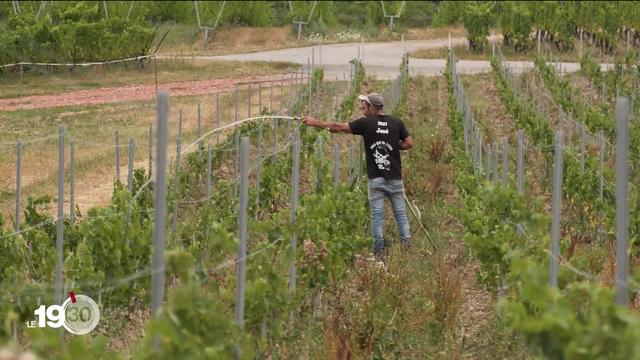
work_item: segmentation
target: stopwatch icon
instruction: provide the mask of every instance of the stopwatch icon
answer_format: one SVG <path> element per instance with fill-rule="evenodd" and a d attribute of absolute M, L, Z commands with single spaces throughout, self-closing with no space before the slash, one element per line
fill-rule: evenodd
<path fill-rule="evenodd" d="M 63 325 L 66 330 L 75 335 L 85 335 L 91 332 L 97 325 L 100 319 L 100 310 L 98 304 L 91 298 L 85 295 L 76 295 L 67 299 L 62 305 L 64 317 Z"/>

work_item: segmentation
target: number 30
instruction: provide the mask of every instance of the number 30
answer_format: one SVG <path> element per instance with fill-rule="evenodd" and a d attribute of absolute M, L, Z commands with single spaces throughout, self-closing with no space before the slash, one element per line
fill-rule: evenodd
<path fill-rule="evenodd" d="M 79 309 L 76 307 L 72 307 L 69 309 L 69 313 L 68 320 L 75 322 L 79 320 L 83 322 L 88 322 L 91 318 L 91 309 L 88 307 L 84 306 Z"/>

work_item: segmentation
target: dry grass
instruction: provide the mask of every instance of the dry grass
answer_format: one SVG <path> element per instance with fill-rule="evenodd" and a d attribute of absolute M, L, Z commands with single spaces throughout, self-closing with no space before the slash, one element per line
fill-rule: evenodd
<path fill-rule="evenodd" d="M 492 73 L 485 74 L 464 76 L 462 78 L 466 93 L 469 94 L 470 104 L 473 112 L 480 123 L 484 134 L 487 135 L 489 141 L 495 141 L 502 137 L 509 136 L 516 131 L 515 123 L 502 103 L 499 92 Z"/>
<path fill-rule="evenodd" d="M 126 68 L 121 65 L 111 65 L 78 69 L 71 72 L 65 69 L 58 69 L 54 71 L 46 71 L 41 68 L 35 68 L 26 72 L 21 83 L 18 73 L 8 73 L 0 75 L 0 98 L 13 98 L 22 96 L 56 94 L 64 92 L 101 88 L 155 83 L 155 74 L 153 62 L 141 69 Z M 188 59 L 161 59 L 157 61 L 158 84 L 196 80 L 221 79 L 276 74 L 288 72 L 299 67 L 290 63 L 268 62 L 206 61 L 200 61 Z"/>
<path fill-rule="evenodd" d="M 161 53 L 188 55 L 217 55 L 263 51 L 294 47 L 300 47 L 314 45 L 303 35 L 299 41 L 292 26 L 259 28 L 241 27 L 219 29 L 214 37 L 209 37 L 206 46 L 204 42 L 204 32 L 196 32 L 190 28 L 178 30 L 181 34 L 170 41 L 170 43 L 163 46 Z M 404 33 L 405 40 L 422 40 L 445 39 L 450 33 L 452 37 L 460 37 L 465 35 L 465 30 L 460 27 L 448 27 L 436 28 L 428 27 L 426 28 L 415 28 L 407 29 Z M 375 36 L 365 38 L 366 42 L 379 41 L 399 41 L 403 33 L 389 31 L 388 26 L 380 26 Z M 334 36 L 322 44 L 330 44 L 339 42 Z M 329 29 L 326 35 L 334 35 L 339 31 L 336 29 Z"/>
<path fill-rule="evenodd" d="M 388 262 L 388 269 L 380 263 L 370 258 L 357 255 L 353 265 L 348 271 L 346 280 L 340 283 L 338 287 L 328 292 L 325 301 L 322 332 L 323 336 L 323 351 L 328 359 L 373 358 L 394 351 L 402 351 L 406 357 L 410 352 L 415 356 L 421 357 L 427 347 L 425 343 L 429 336 L 428 331 L 433 321 L 431 305 L 425 294 L 432 285 L 431 277 L 425 275 L 423 266 L 425 259 L 422 251 L 406 252 L 397 247 L 392 247 Z M 419 337 L 423 346 L 402 350 L 396 347 L 399 342 L 403 342 L 410 337 Z"/>
<path fill-rule="evenodd" d="M 437 28 L 430 27 L 424 28 L 408 29 L 404 39 L 409 40 L 425 40 L 444 39 L 448 38 L 449 33 L 453 37 L 462 37 L 466 36 L 466 32 L 464 28 L 460 27 L 449 26 L 445 27 L 441 27 Z"/>
<path fill-rule="evenodd" d="M 438 138 L 433 140 L 430 144 L 429 149 L 429 159 L 433 162 L 437 163 L 441 161 L 445 153 L 447 144 L 445 139 Z"/>
<path fill-rule="evenodd" d="M 298 41 L 290 26 L 283 27 L 258 28 L 246 27 L 238 27 L 226 29 L 222 29 L 218 32 L 213 40 L 208 42 L 205 47 L 202 37 L 197 43 L 192 46 L 196 49 L 204 49 L 209 54 L 223 54 L 252 52 L 290 47 L 297 47 L 311 44 L 304 39 Z"/>
<path fill-rule="evenodd" d="M 58 124 L 65 124 L 67 129 L 66 169 L 68 177 L 69 159 L 69 142 L 72 137 L 76 139 L 76 201 L 83 215 L 92 206 L 104 204 L 110 200 L 115 172 L 115 145 L 114 134 L 117 129 L 120 133 L 120 180 L 126 184 L 127 172 L 127 146 L 129 137 L 136 138 L 134 163 L 136 168 L 147 168 L 148 156 L 148 134 L 149 124 L 154 124 L 156 116 L 154 101 L 123 103 L 75 108 L 57 108 L 44 112 L 40 110 L 30 110 L 0 113 L 0 141 L 11 141 L 18 137 L 26 139 L 56 134 Z M 24 146 L 22 162 L 22 197 L 24 205 L 28 196 L 55 195 L 57 172 L 57 139 L 47 141 L 28 144 Z M 183 115 L 183 145 L 196 139 L 197 104 L 201 103 L 201 121 L 203 133 L 215 127 L 215 96 L 204 95 L 193 97 L 175 97 L 171 99 L 169 123 L 169 155 L 174 156 L 180 109 Z M 15 190 L 15 149 L 10 148 L 0 153 L 0 171 L 10 175 L 0 179 L 0 211 L 7 215 L 11 212 Z M 230 123 L 234 120 L 234 94 L 222 94 L 220 98 L 221 116 L 221 126 Z M 241 88 L 239 95 L 239 119 L 247 117 L 247 90 Z M 252 114 L 258 113 L 257 91 L 253 90 Z M 279 109 L 280 89 L 278 86 L 274 92 L 274 109 Z M 268 92 L 263 92 L 263 106 L 268 106 Z M 68 184 L 65 196 L 65 209 L 69 208 Z M 290 88 L 285 86 L 284 98 L 288 99 Z M 228 130 L 220 136 L 221 141 L 233 130 Z M 215 144 L 215 134 L 207 139 Z"/>
<path fill-rule="evenodd" d="M 410 28 L 403 32 L 390 31 L 387 26 L 380 26 L 375 37 L 366 39 L 366 41 L 400 41 L 403 34 L 405 40 L 426 40 L 447 39 L 450 33 L 452 38 L 459 37 L 464 37 L 466 33 L 464 28 L 451 26 L 434 28 L 435 27 L 417 28 Z"/>
<path fill-rule="evenodd" d="M 450 183 L 450 166 L 443 164 L 436 164 L 433 169 L 429 178 L 426 183 L 426 187 L 431 195 L 431 199 L 434 204 L 437 200 L 442 198 L 447 187 Z"/>
<path fill-rule="evenodd" d="M 439 253 L 434 256 L 435 269 L 432 281 L 433 283 L 426 295 L 434 306 L 434 317 L 437 324 L 437 333 L 442 334 L 453 334 L 457 323 L 458 316 L 464 300 L 463 291 L 463 276 L 464 272 L 458 267 L 452 259 L 448 259 L 443 253 Z"/>
<path fill-rule="evenodd" d="M 299 43 L 290 26 L 257 28 L 249 27 L 220 28 L 214 35 L 210 33 L 206 46 L 204 42 L 204 31 L 197 31 L 193 27 L 183 28 L 182 26 L 172 25 L 169 32 L 177 33 L 169 37 L 166 44 L 159 51 L 164 54 L 199 54 L 216 55 L 251 52 L 309 45 L 304 38 Z"/>

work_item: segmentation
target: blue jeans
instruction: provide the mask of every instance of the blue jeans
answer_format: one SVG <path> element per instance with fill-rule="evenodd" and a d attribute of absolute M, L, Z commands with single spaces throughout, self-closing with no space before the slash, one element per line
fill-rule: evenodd
<path fill-rule="evenodd" d="M 383 251 L 384 247 L 383 228 L 384 230 L 384 198 L 389 197 L 392 207 L 394 216 L 397 224 L 401 242 L 405 245 L 409 245 L 411 237 L 409 224 L 405 206 L 403 180 L 387 180 L 381 177 L 368 180 L 368 198 L 371 210 L 371 221 L 372 233 L 374 241 L 374 253 L 379 254 Z"/>

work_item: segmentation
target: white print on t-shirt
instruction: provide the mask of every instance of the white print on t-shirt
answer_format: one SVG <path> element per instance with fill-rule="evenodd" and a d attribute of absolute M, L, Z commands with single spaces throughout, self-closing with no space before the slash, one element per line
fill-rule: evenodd
<path fill-rule="evenodd" d="M 388 159 L 393 148 L 391 145 L 384 141 L 377 141 L 369 147 L 373 154 L 374 160 L 379 170 L 383 170 L 390 171 L 390 162 Z"/>
<path fill-rule="evenodd" d="M 384 134 L 388 134 L 389 132 L 389 130 L 387 129 L 383 129 L 377 128 L 376 133 Z M 377 123 L 378 126 L 387 126 L 387 122 L 383 122 L 379 121 Z"/>

